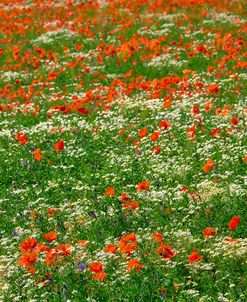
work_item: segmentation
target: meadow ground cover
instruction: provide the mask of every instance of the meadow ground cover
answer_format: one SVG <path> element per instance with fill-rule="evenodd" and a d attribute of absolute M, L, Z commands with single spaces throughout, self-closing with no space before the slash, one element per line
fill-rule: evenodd
<path fill-rule="evenodd" d="M 5 301 L 208 301 L 247 301 L 246 268 L 247 250 L 246 229 L 246 176 L 247 154 L 246 146 L 247 84 L 247 1 L 213 0 L 158 0 L 42 1 L 0 0 L 0 193 L 1 235 L 0 300 Z"/>

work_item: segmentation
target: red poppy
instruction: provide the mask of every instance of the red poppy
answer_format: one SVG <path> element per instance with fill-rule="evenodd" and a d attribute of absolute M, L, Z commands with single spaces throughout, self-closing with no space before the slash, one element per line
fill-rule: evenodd
<path fill-rule="evenodd" d="M 57 72 L 52 71 L 48 73 L 48 80 L 50 81 L 54 81 L 57 77 L 59 73 Z"/>
<path fill-rule="evenodd" d="M 38 243 L 36 239 L 32 238 L 27 238 L 25 241 L 20 244 L 19 249 L 20 251 L 24 252 L 31 251 L 36 248 Z"/>
<path fill-rule="evenodd" d="M 208 101 L 210 102 L 205 103 L 203 107 L 206 111 L 209 111 L 213 108 L 214 104 L 212 101 Z"/>
<path fill-rule="evenodd" d="M 185 192 L 189 189 L 188 188 L 187 186 L 183 186 L 181 189 L 181 191 Z"/>
<path fill-rule="evenodd" d="M 194 115 L 198 115 L 199 113 L 199 109 L 198 105 L 194 104 L 193 107 L 193 113 Z"/>
<path fill-rule="evenodd" d="M 236 228 L 240 223 L 240 218 L 237 216 L 233 216 L 228 224 L 229 229 L 231 230 L 235 230 Z"/>
<path fill-rule="evenodd" d="M 70 255 L 71 253 L 71 245 L 69 244 L 62 244 L 56 247 L 56 252 L 64 257 L 66 257 Z"/>
<path fill-rule="evenodd" d="M 37 260 L 37 255 L 33 253 L 26 253 L 22 254 L 18 261 L 18 264 L 24 266 L 26 270 L 32 274 L 34 274 L 36 270 L 36 269 L 33 265 Z"/>
<path fill-rule="evenodd" d="M 193 126 L 191 127 L 186 131 L 186 135 L 191 139 L 189 140 L 194 140 L 196 136 L 196 128 L 197 127 Z"/>
<path fill-rule="evenodd" d="M 157 146 L 152 149 L 152 150 L 155 154 L 159 154 L 161 151 L 161 147 L 159 146 Z"/>
<path fill-rule="evenodd" d="M 138 246 L 136 239 L 135 233 L 131 232 L 133 233 L 131 233 L 127 235 L 122 236 L 119 242 L 119 245 L 121 252 L 129 255 L 135 250 L 139 247 Z"/>
<path fill-rule="evenodd" d="M 26 144 L 28 141 L 27 135 L 26 137 L 22 131 L 19 131 L 16 135 L 15 137 L 18 141 L 19 144 Z"/>
<path fill-rule="evenodd" d="M 38 246 L 37 250 L 37 254 L 41 253 L 42 252 L 48 252 L 52 249 L 51 248 L 43 243 L 39 243 Z"/>
<path fill-rule="evenodd" d="M 220 136 L 218 132 L 221 131 L 221 128 L 215 128 L 211 130 L 211 135 L 215 138 L 219 138 Z"/>
<path fill-rule="evenodd" d="M 85 114 L 85 115 L 89 114 L 89 110 L 83 107 L 81 107 L 77 109 L 77 112 L 81 114 Z"/>
<path fill-rule="evenodd" d="M 114 188 L 112 187 L 108 187 L 107 189 L 106 187 L 105 195 L 108 196 L 114 196 L 115 194 Z"/>
<path fill-rule="evenodd" d="M 124 135 L 123 134 L 127 131 L 123 129 L 121 131 L 120 129 L 117 135 L 118 136 Z"/>
<path fill-rule="evenodd" d="M 95 274 L 94 273 L 93 279 L 96 280 L 102 281 L 107 278 L 107 274 L 103 271 L 101 271 L 99 272 Z"/>
<path fill-rule="evenodd" d="M 29 141 L 28 140 L 27 136 L 24 135 L 20 137 L 18 141 L 20 145 L 21 144 L 25 144 Z"/>
<path fill-rule="evenodd" d="M 135 201 L 137 202 L 128 202 L 123 205 L 122 204 L 122 208 L 128 208 L 132 210 L 134 210 L 138 208 L 140 203 L 141 202 Z"/>
<path fill-rule="evenodd" d="M 237 126 L 238 124 L 238 118 L 237 117 L 233 117 L 230 122 L 233 126 Z"/>
<path fill-rule="evenodd" d="M 208 159 L 207 162 L 202 168 L 205 173 L 208 173 L 212 168 L 216 166 L 216 162 L 212 162 L 212 160 L 210 159 Z"/>
<path fill-rule="evenodd" d="M 109 253 L 116 254 L 117 248 L 114 244 L 109 244 L 105 247 L 104 251 L 105 253 Z"/>
<path fill-rule="evenodd" d="M 138 272 L 145 266 L 142 264 L 140 264 L 138 260 L 134 259 L 132 261 L 131 259 L 128 263 L 128 269 L 130 270 L 134 268 L 135 268 L 136 272 Z"/>
<path fill-rule="evenodd" d="M 37 260 L 37 255 L 33 253 L 23 253 L 21 257 L 18 262 L 20 264 L 24 266 L 28 266 L 36 262 Z"/>
<path fill-rule="evenodd" d="M 139 130 L 138 134 L 140 138 L 142 138 L 146 136 L 147 134 L 147 128 L 141 128 L 143 129 Z"/>
<path fill-rule="evenodd" d="M 131 255 L 131 253 L 133 253 L 138 247 L 138 245 L 136 241 L 130 242 L 131 243 L 126 243 L 122 241 L 120 241 L 119 244 L 120 249 L 122 253 L 129 255 Z"/>
<path fill-rule="evenodd" d="M 57 237 L 57 233 L 55 232 L 51 232 L 47 233 L 42 235 L 42 236 L 46 241 L 51 242 L 55 240 L 56 240 Z"/>
<path fill-rule="evenodd" d="M 214 70 L 216 68 L 213 66 L 209 66 L 207 69 L 208 72 L 210 72 Z"/>
<path fill-rule="evenodd" d="M 162 107 L 166 109 L 170 107 L 171 107 L 172 104 L 171 101 L 165 101 L 162 106 Z"/>
<path fill-rule="evenodd" d="M 69 244 L 61 244 L 54 249 L 50 250 L 47 252 L 45 261 L 48 266 L 53 265 L 51 264 L 56 265 L 56 263 L 61 261 L 62 259 L 62 257 L 68 257 L 71 253 L 71 245 Z"/>
<path fill-rule="evenodd" d="M 34 158 L 36 161 L 40 161 L 42 158 L 42 156 L 40 148 L 36 148 L 36 150 L 32 152 L 32 154 Z"/>
<path fill-rule="evenodd" d="M 137 191 L 140 192 L 138 191 L 147 190 L 149 189 L 149 185 L 150 181 L 145 181 L 138 183 Z"/>
<path fill-rule="evenodd" d="M 228 115 L 230 111 L 231 107 L 232 106 L 224 105 L 221 109 L 220 107 L 215 110 L 216 115 Z"/>
<path fill-rule="evenodd" d="M 159 122 L 159 128 L 163 130 L 166 130 L 170 128 L 170 122 L 167 120 L 163 120 Z"/>
<path fill-rule="evenodd" d="M 247 62 L 246 61 L 244 62 L 238 62 L 235 67 L 236 68 L 247 68 Z"/>
<path fill-rule="evenodd" d="M 204 256 L 200 256 L 195 250 L 188 258 L 188 261 L 192 263 L 194 263 L 200 261 L 203 257 Z"/>
<path fill-rule="evenodd" d="M 55 250 L 51 250 L 47 252 L 46 255 L 45 262 L 47 266 L 51 266 L 49 265 L 55 264 L 55 256 L 56 258 Z"/>
<path fill-rule="evenodd" d="M 128 202 L 132 200 L 132 198 L 128 196 L 124 191 L 121 196 L 122 197 L 120 197 L 117 199 L 121 202 Z"/>
<path fill-rule="evenodd" d="M 158 242 L 162 242 L 163 240 L 163 235 L 159 233 L 153 233 L 152 236 L 153 241 Z"/>
<path fill-rule="evenodd" d="M 206 228 L 202 231 L 203 236 L 206 238 L 214 236 L 216 233 L 216 232 L 215 228 L 208 227 Z"/>
<path fill-rule="evenodd" d="M 103 267 L 102 263 L 98 262 L 94 262 L 89 265 L 89 269 L 91 272 L 95 272 L 96 273 L 101 272 L 103 271 Z"/>
<path fill-rule="evenodd" d="M 173 259 L 171 258 L 175 257 L 175 253 L 171 248 L 170 246 L 166 246 L 162 242 L 158 248 L 156 248 L 156 252 L 162 257 L 165 259 Z"/>
<path fill-rule="evenodd" d="M 214 83 L 212 84 L 207 88 L 207 92 L 210 93 L 215 93 L 219 92 L 218 84 Z"/>
<path fill-rule="evenodd" d="M 50 209 L 48 209 L 48 215 L 52 215 L 54 213 L 59 214 L 60 213 L 59 210 L 52 208 Z"/>
<path fill-rule="evenodd" d="M 153 142 L 157 140 L 158 140 L 159 136 L 160 136 L 160 132 L 157 131 L 153 132 L 150 136 L 151 141 L 153 141 Z"/>
<path fill-rule="evenodd" d="M 54 150 L 57 152 L 59 152 L 64 149 L 64 141 L 62 140 L 60 141 L 55 144 L 54 145 Z"/>

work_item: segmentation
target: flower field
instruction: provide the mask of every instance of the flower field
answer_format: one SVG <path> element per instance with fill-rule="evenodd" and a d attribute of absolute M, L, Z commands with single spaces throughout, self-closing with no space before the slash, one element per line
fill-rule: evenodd
<path fill-rule="evenodd" d="M 104 0 L 92 1 L 66 0 L 54 1 L 50 0 L 18 1 L 0 0 L 0 215 L 1 234 L 0 259 L 0 301 L 60 302 L 95 301 L 117 302 L 158 301 L 202 301 L 243 302 L 247 300 L 246 260 L 247 256 L 246 208 L 247 162 L 247 3 L 243 0 Z"/>

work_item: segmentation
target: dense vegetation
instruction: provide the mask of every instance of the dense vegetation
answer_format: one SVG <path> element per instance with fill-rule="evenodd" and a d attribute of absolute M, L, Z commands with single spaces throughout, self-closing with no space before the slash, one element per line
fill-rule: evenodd
<path fill-rule="evenodd" d="M 3 301 L 189 301 L 247 301 L 246 268 L 247 251 L 246 226 L 246 175 L 247 153 L 246 147 L 247 79 L 247 1 L 213 0 L 161 0 L 37 1 L 14 1 L 2 0 L 0 4 L 0 165 L 1 244 L 0 296 Z"/>

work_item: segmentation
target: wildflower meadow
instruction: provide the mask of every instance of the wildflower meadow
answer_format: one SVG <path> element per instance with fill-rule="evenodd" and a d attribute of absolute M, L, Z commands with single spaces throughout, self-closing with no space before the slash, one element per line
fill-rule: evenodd
<path fill-rule="evenodd" d="M 0 269 L 0 301 L 43 302 L 150 302 L 154 301 L 193 302 L 247 302 L 247 206 L 247 163 L 247 2 L 243 0 L 95 0 L 0 0 Z"/>

